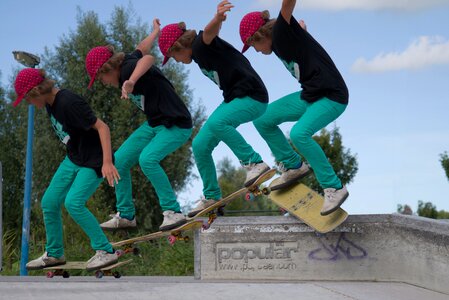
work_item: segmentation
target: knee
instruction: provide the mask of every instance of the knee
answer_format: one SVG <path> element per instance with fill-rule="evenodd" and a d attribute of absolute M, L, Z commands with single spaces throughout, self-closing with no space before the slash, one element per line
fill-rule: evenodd
<path fill-rule="evenodd" d="M 85 208 L 84 204 L 82 204 L 78 202 L 68 198 L 64 203 L 64 205 L 67 211 L 70 215 L 75 215 L 80 213 Z"/>
<path fill-rule="evenodd" d="M 208 120 L 208 129 L 215 135 L 219 135 L 221 131 L 222 132 L 224 128 L 227 124 L 224 122 L 220 120 Z"/>
<path fill-rule="evenodd" d="M 293 127 L 290 133 L 290 138 L 294 145 L 298 148 L 299 148 L 303 145 L 307 144 L 312 138 L 312 134 L 302 128 L 297 128 Z"/>
<path fill-rule="evenodd" d="M 144 169 L 153 168 L 154 166 L 159 165 L 159 161 L 156 156 L 151 154 L 152 153 L 148 154 L 141 153 L 141 154 L 139 157 L 139 164 L 143 170 Z"/>
<path fill-rule="evenodd" d="M 265 114 L 253 121 L 253 123 L 255 127 L 258 131 L 263 130 L 269 129 L 277 126 L 272 119 L 272 118 L 266 116 L 268 115 Z"/>
<path fill-rule="evenodd" d="M 47 213 L 59 210 L 60 208 L 58 204 L 58 201 L 52 197 L 48 195 L 44 194 L 44 196 L 42 199 L 41 204 L 41 208 L 43 212 L 43 213 Z"/>
<path fill-rule="evenodd" d="M 128 163 L 127 157 L 125 153 L 118 151 L 114 154 L 114 160 L 115 158 L 114 164 L 116 168 L 119 172 L 131 169 L 132 166 Z"/>

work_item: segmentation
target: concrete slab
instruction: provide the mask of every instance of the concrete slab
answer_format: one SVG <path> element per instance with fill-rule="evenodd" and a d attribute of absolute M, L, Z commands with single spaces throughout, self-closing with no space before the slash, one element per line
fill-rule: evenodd
<path fill-rule="evenodd" d="M 57 299 L 72 300 L 125 299 L 130 300 L 153 299 L 188 300 L 209 299 L 244 299 L 271 300 L 275 299 L 342 300 L 379 300 L 420 300 L 424 299 L 441 300 L 448 300 L 449 296 L 404 283 L 354 282 L 324 282 L 320 281 L 300 282 L 274 282 L 202 281 L 195 280 L 191 277 L 123 277 L 119 279 L 109 278 L 98 279 L 91 277 L 72 277 L 68 279 L 58 278 L 49 279 L 42 277 L 0 277 L 0 300 L 36 300 L 44 299 L 48 300 Z"/>
<path fill-rule="evenodd" d="M 352 215 L 338 229 L 326 234 L 318 234 L 305 224 L 292 217 L 227 217 L 217 219 L 209 230 L 195 233 L 195 276 L 199 279 L 254 280 L 292 280 L 361 281 L 404 282 L 444 293 L 449 294 L 449 224 L 430 219 L 397 215 Z"/>

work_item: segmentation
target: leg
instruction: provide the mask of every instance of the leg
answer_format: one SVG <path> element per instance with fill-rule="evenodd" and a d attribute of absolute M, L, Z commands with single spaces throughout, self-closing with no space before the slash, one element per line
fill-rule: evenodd
<path fill-rule="evenodd" d="M 307 159 L 314 171 L 318 181 L 323 188 L 330 188 L 341 189 L 342 185 L 339 179 L 336 175 L 324 152 L 312 137 L 316 132 L 325 127 L 341 115 L 347 106 L 324 98 L 322 99 L 309 105 L 308 106 L 306 111 L 292 129 L 290 134 L 292 142 L 302 155 Z"/>
<path fill-rule="evenodd" d="M 139 163 L 143 172 L 152 184 L 159 199 L 160 204 L 163 211 L 171 210 L 175 212 L 180 212 L 181 210 L 169 180 L 165 172 L 160 165 L 160 163 L 165 157 L 179 148 L 187 141 L 191 134 L 192 130 L 190 129 L 184 129 L 174 126 L 170 128 L 167 128 L 163 126 L 159 126 L 154 129 L 157 133 L 148 145 L 143 150 L 139 158 Z"/>
<path fill-rule="evenodd" d="M 287 122 L 297 121 L 304 113 L 307 107 L 307 103 L 300 100 L 300 92 L 295 92 L 280 99 L 270 104 L 264 114 L 253 122 L 256 128 L 260 134 L 267 143 L 275 158 L 275 160 L 282 163 L 286 169 L 296 168 L 300 164 L 301 160 L 300 156 L 294 150 L 281 130 L 277 125 Z"/>
<path fill-rule="evenodd" d="M 95 250 L 103 250 L 110 253 L 114 250 L 100 227 L 96 219 L 86 207 L 86 202 L 96 190 L 103 179 L 97 177 L 96 173 L 92 168 L 78 167 L 77 174 L 75 179 L 67 195 L 65 202 L 65 206 L 69 214 L 88 236 L 90 240 L 92 248 Z"/>
<path fill-rule="evenodd" d="M 135 209 L 132 198 L 131 168 L 137 164 L 142 151 L 148 144 L 154 136 L 155 134 L 146 121 L 145 123 L 132 133 L 128 139 L 122 144 L 115 154 L 115 165 L 120 175 L 121 179 L 115 187 L 117 202 L 117 210 L 121 216 L 130 219 L 134 217 L 135 213 Z"/>
<path fill-rule="evenodd" d="M 210 130 L 216 137 L 227 145 L 244 165 L 251 163 L 258 163 L 262 161 L 261 156 L 250 146 L 236 129 L 240 125 L 254 120 L 261 116 L 265 111 L 267 107 L 267 104 L 256 101 L 248 97 L 243 98 L 237 98 L 228 103 L 223 103 L 212 113 L 207 122 Z"/>
<path fill-rule="evenodd" d="M 58 258 L 64 256 L 63 239 L 63 232 L 61 210 L 61 206 L 64 201 L 69 190 L 76 176 L 76 166 L 66 157 L 60 165 L 53 177 L 50 184 L 45 193 L 42 200 L 41 205 L 43 213 L 46 232 L 46 251 L 48 252 L 48 256 Z"/>
<path fill-rule="evenodd" d="M 212 156 L 213 149 L 217 146 L 220 141 L 209 128 L 208 121 L 206 122 L 192 142 L 192 149 L 198 170 L 203 183 L 203 194 L 206 199 L 212 199 L 217 200 L 221 198 L 221 191 L 219 187 L 217 177 L 215 165 Z"/>

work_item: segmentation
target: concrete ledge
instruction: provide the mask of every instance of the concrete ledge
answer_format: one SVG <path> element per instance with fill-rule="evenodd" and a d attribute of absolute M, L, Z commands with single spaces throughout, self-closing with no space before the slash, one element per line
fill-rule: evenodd
<path fill-rule="evenodd" d="M 267 280 L 283 280 L 374 281 L 403 282 L 449 294 L 449 227 L 449 223 L 425 218 L 393 214 L 391 215 L 357 215 L 349 216 L 348 220 L 333 232 L 324 235 L 315 233 L 306 225 L 291 217 L 229 217 L 217 219 L 209 230 L 195 233 L 195 279 Z"/>

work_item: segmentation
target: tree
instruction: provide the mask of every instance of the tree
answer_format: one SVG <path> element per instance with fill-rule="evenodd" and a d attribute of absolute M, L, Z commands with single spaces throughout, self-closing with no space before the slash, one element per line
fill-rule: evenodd
<path fill-rule="evenodd" d="M 405 215 L 413 215 L 413 211 L 410 206 L 406 204 L 407 205 L 398 205 L 397 210 L 398 213 Z"/>
<path fill-rule="evenodd" d="M 449 212 L 442 210 L 438 211 L 435 205 L 434 205 L 430 202 L 425 202 L 419 199 L 418 203 L 418 207 L 416 213 L 418 216 L 430 218 L 435 219 L 449 219 Z M 414 213 L 409 205 L 398 205 L 398 207 L 397 212 L 401 214 L 410 215 Z"/>
<path fill-rule="evenodd" d="M 447 152 L 442 153 L 444 154 L 440 154 L 440 161 L 445 172 L 446 176 L 448 179 L 449 181 L 449 157 Z"/>
<path fill-rule="evenodd" d="M 112 44 L 117 50 L 126 52 L 133 51 L 135 47 L 150 31 L 147 25 L 135 19 L 132 10 L 116 7 L 109 22 L 105 24 L 101 24 L 96 13 L 78 11 L 77 28 L 62 36 L 58 44 L 52 49 L 46 48 L 41 58 L 41 67 L 45 69 L 49 77 L 57 81 L 57 86 L 69 89 L 85 98 L 97 116 L 106 122 L 111 130 L 112 146 L 115 151 L 131 133 L 146 120 L 145 115 L 128 101 L 121 100 L 119 90 L 108 88 L 96 83 L 93 91 L 88 91 L 87 87 L 89 79 L 86 72 L 84 61 L 86 55 L 91 48 L 99 45 Z M 16 95 L 10 90 L 5 97 L 5 91 L 0 89 L 0 160 L 3 164 L 4 186 L 4 222 L 5 232 L 12 230 L 19 238 L 21 232 L 23 193 L 23 182 L 25 167 L 27 105 L 22 104 L 13 109 L 10 103 Z M 65 146 L 61 144 L 55 135 L 45 110 L 36 110 L 34 132 L 32 214 L 30 251 L 41 252 L 45 239 L 45 233 L 40 205 L 43 194 L 53 175 L 66 153 Z M 162 221 L 162 214 L 155 192 L 140 168 L 136 167 L 132 169 L 133 191 L 139 225 L 149 231 L 154 231 Z M 161 162 L 175 190 L 180 191 L 190 179 L 193 162 L 191 148 L 192 137 L 187 144 Z M 185 81 L 187 74 L 183 67 L 168 63 L 162 70 L 172 82 L 181 98 L 191 111 L 194 121 L 194 136 L 205 119 L 203 107 L 194 104 L 192 92 Z M 100 221 L 107 219 L 107 215 L 115 210 L 115 195 L 113 189 L 103 183 L 88 203 L 88 207 Z M 64 227 L 67 252 L 78 253 L 88 253 L 89 246 L 84 236 L 74 222 L 64 212 Z M 159 66 L 161 59 L 158 51 L 152 50 Z M 16 238 L 14 249 L 20 249 L 20 241 Z"/>
<path fill-rule="evenodd" d="M 78 12 L 77 29 L 62 37 L 58 46 L 52 51 L 47 49 L 43 61 L 44 67 L 62 86 L 84 96 L 98 116 L 110 126 L 114 150 L 116 150 L 131 133 L 146 120 L 145 115 L 130 102 L 121 100 L 119 91 L 114 88 L 105 87 L 98 83 L 94 85 L 94 92 L 88 92 L 86 88 L 89 80 L 85 70 L 84 59 L 89 50 L 94 46 L 112 44 L 117 51 L 131 52 L 142 39 L 148 35 L 149 29 L 147 25 L 141 24 L 140 20 L 133 22 L 130 17 L 133 12 L 118 6 L 113 13 L 110 21 L 106 25 L 100 24 L 97 13 L 91 12 Z M 133 196 L 136 205 L 138 222 L 149 230 L 155 229 L 162 222 L 162 215 L 157 198 L 147 179 L 138 167 L 132 169 Z M 182 189 L 191 176 L 191 168 L 193 164 L 190 141 L 177 151 L 165 159 L 162 164 L 175 190 Z M 196 133 L 204 120 L 204 114 L 202 108 L 193 106 L 192 93 L 183 79 L 188 76 L 182 67 L 169 64 L 162 69 L 173 83 L 178 93 L 188 106 L 194 117 Z M 44 153 L 55 153 L 56 160 L 42 169 L 43 176 L 38 176 L 41 180 L 38 186 L 44 188 L 58 162 L 62 159 L 63 151 L 56 139 L 43 132 L 51 132 L 46 125 L 42 130 L 42 137 L 37 142 L 38 157 L 45 157 Z M 98 210 L 104 212 L 103 217 L 115 210 L 115 197 L 114 190 L 103 184 L 94 196 L 94 201 L 98 206 Z M 161 57 L 153 46 L 152 54 L 160 63 Z M 45 125 L 50 124 L 42 120 Z"/>

